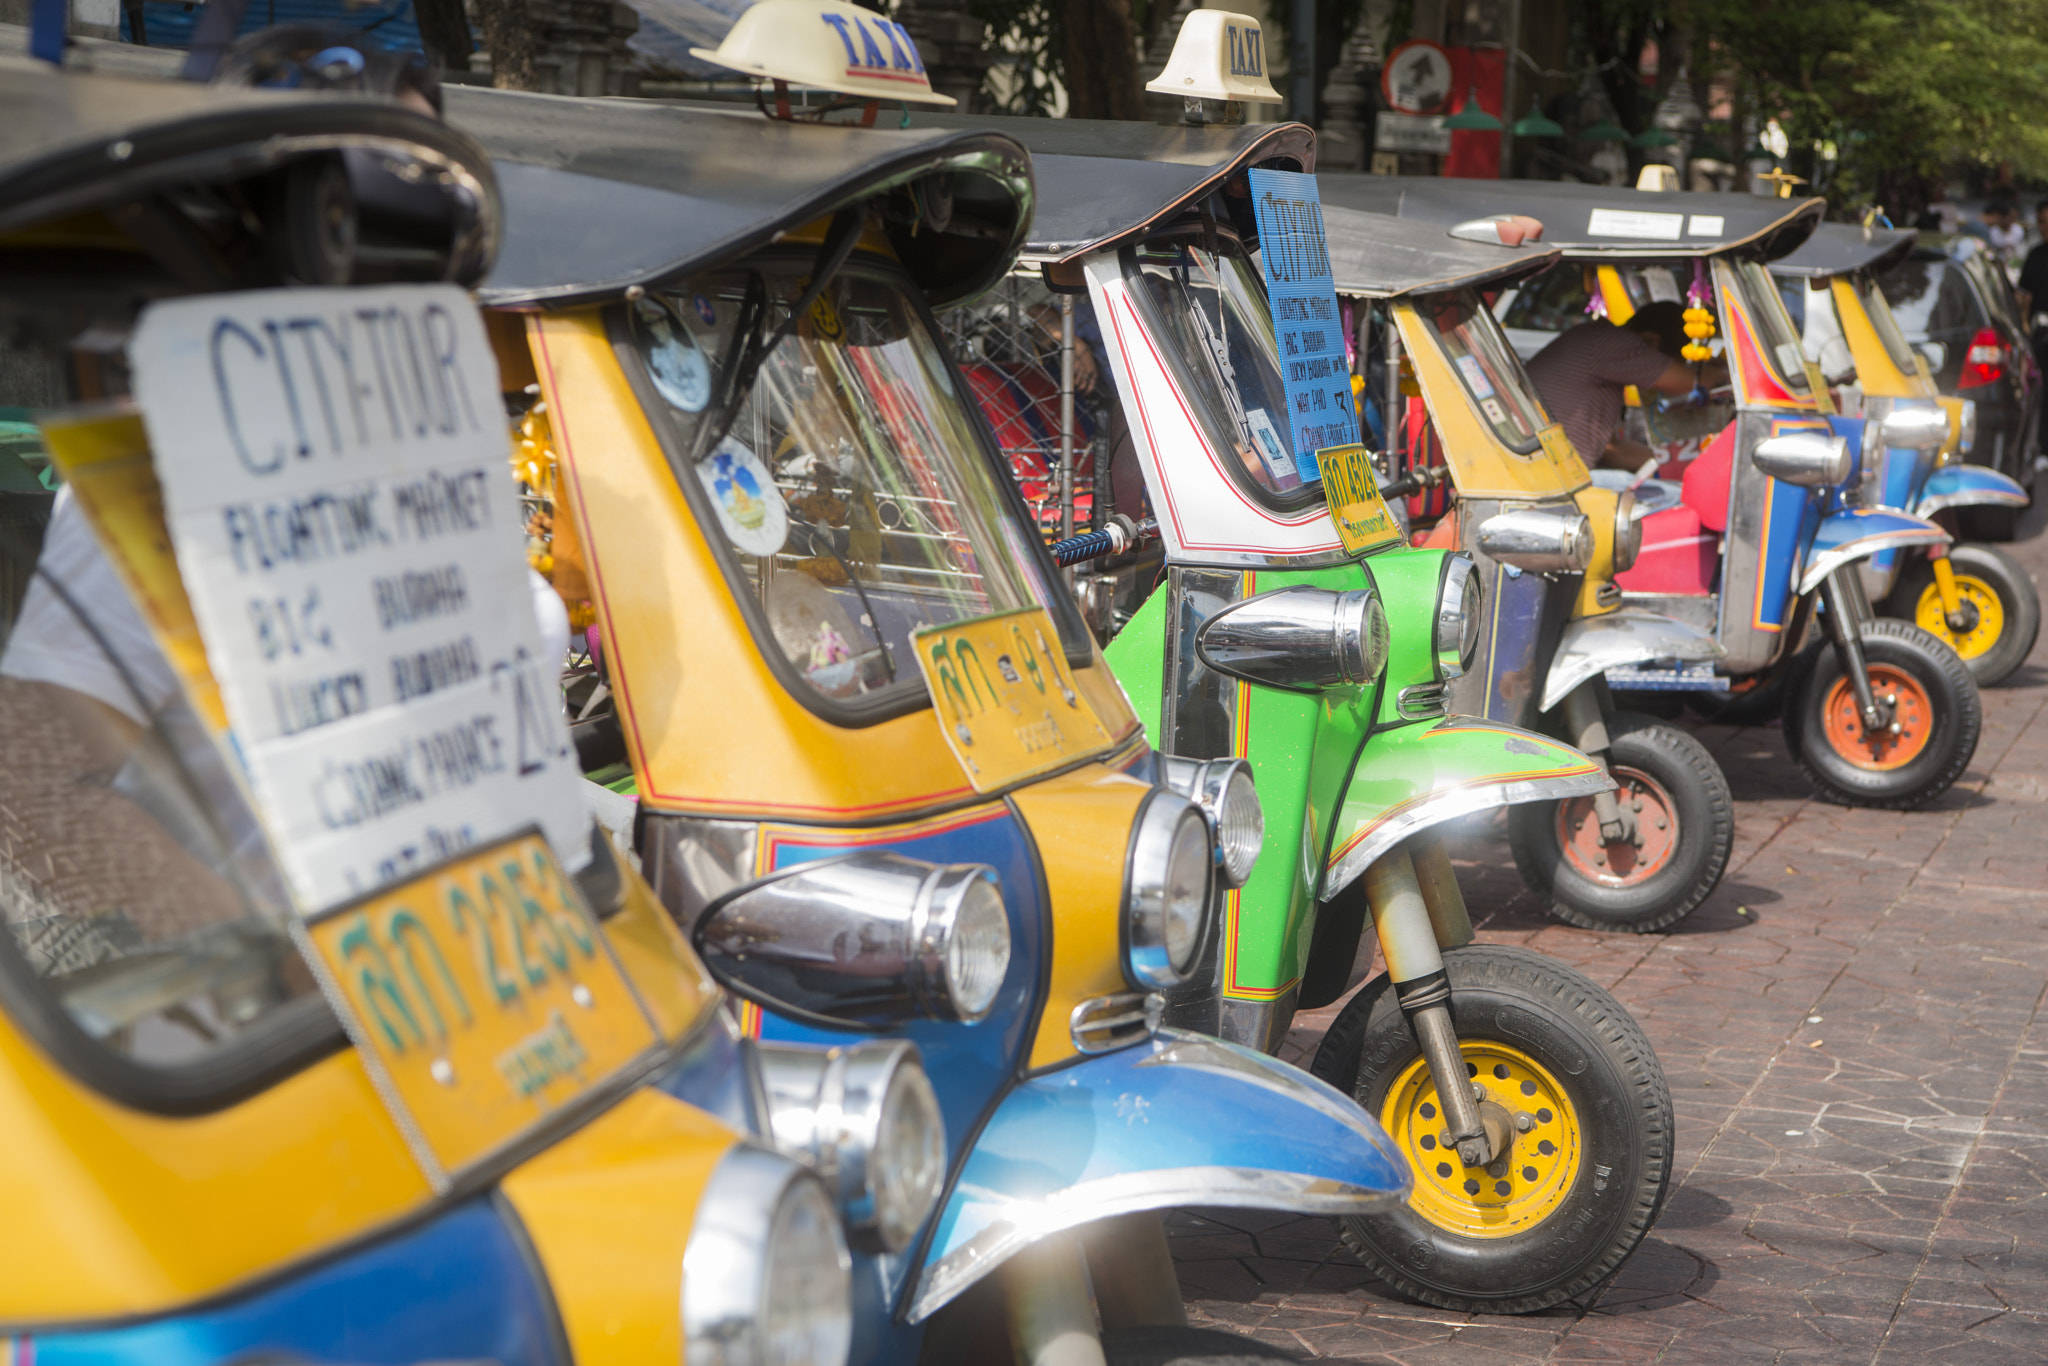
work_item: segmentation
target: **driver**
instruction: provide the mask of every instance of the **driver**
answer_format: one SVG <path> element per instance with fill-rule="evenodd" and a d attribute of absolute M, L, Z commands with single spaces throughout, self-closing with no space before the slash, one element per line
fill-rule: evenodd
<path fill-rule="evenodd" d="M 1549 416 L 1561 424 L 1586 466 L 1636 470 L 1655 457 L 1652 450 L 1620 434 L 1627 387 L 1678 397 L 1688 395 L 1698 386 L 1712 388 L 1725 380 L 1726 364 L 1718 359 L 1706 363 L 1698 379 L 1679 353 L 1686 342 L 1683 306 L 1662 300 L 1640 309 L 1620 326 L 1595 318 L 1565 331 L 1528 362 L 1526 370 Z"/>

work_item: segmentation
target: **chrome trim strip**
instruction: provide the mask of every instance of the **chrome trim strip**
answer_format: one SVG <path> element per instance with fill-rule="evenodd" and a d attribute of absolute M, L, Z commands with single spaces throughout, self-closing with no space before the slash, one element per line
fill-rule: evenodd
<path fill-rule="evenodd" d="M 1572 621 L 1565 627 L 1546 676 L 1539 711 L 1548 712 L 1577 686 L 1613 667 L 1666 658 L 1695 662 L 1726 658 L 1726 649 L 1710 634 L 1689 623 L 1640 608 L 1623 607 L 1605 615 Z"/>
<path fill-rule="evenodd" d="M 1926 518 L 1943 509 L 1967 506 L 2009 506 L 2025 508 L 2029 499 L 2024 492 L 2017 494 L 1991 489 L 1973 489 L 1944 495 L 1927 495 L 1917 501 L 1911 510 L 1911 515 Z"/>
<path fill-rule="evenodd" d="M 1166 999 L 1160 994 L 1130 991 L 1091 998 L 1078 1003 L 1069 1014 L 1070 1036 L 1077 1051 L 1090 1055 L 1112 1052 L 1135 1044 L 1158 1030 Z"/>
<path fill-rule="evenodd" d="M 1605 772 L 1569 776 L 1536 778 L 1460 789 L 1432 798 L 1385 822 L 1378 831 L 1355 846 L 1326 871 L 1317 899 L 1327 902 L 1360 876 L 1369 866 L 1403 840 L 1425 828 L 1480 811 L 1538 800 L 1559 800 L 1606 791 L 1616 786 Z"/>
<path fill-rule="evenodd" d="M 1406 1193 L 1373 1191 L 1346 1183 L 1263 1169 L 1223 1167 L 1191 1167 L 1131 1173 L 1078 1184 L 1036 1200 L 1007 1201 L 1007 1215 L 975 1238 L 924 1269 L 905 1319 L 912 1325 L 921 1322 L 1026 1247 L 1053 1234 L 1117 1215 L 1188 1205 L 1206 1205 L 1332 1215 L 1374 1214 L 1403 1203 Z"/>
<path fill-rule="evenodd" d="M 1884 550 L 1925 545 L 1949 545 L 1953 539 L 1936 527 L 1897 530 L 1859 538 L 1836 545 L 1818 555 L 1802 574 L 1797 591 L 1801 597 L 1812 592 L 1836 569 Z"/>
<path fill-rule="evenodd" d="M 1403 720 L 1428 720 L 1446 715 L 1449 682 L 1439 681 L 1409 686 L 1398 691 L 1396 698 L 1396 713 Z"/>

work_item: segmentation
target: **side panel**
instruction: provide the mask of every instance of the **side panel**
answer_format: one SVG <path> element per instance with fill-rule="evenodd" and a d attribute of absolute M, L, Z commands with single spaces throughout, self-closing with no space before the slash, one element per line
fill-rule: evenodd
<path fill-rule="evenodd" d="M 153 1366 L 205 1366 L 253 1356 L 397 1366 L 428 1360 L 493 1360 L 504 1366 L 567 1366 L 547 1289 L 535 1280 L 535 1269 L 487 1196 L 457 1205 L 416 1227 L 254 1293 L 181 1315 L 104 1330 L 34 1335 L 8 1355 L 0 1339 L 0 1357 L 49 1366 L 145 1362 Z"/>
<path fill-rule="evenodd" d="M 1783 634 L 1793 615 L 1797 581 L 1808 537 L 1820 509 L 1810 490 L 1774 479 L 1757 469 L 1750 457 L 1759 442 L 1771 436 L 1800 431 L 1830 432 L 1827 419 L 1744 409 L 1738 416 L 1723 567 L 1719 636 L 1728 653 L 1727 669 L 1739 675 L 1754 672 L 1770 664 L 1785 646 Z"/>
<path fill-rule="evenodd" d="M 1477 527 L 1508 505 L 1496 499 L 1462 501 L 1459 509 L 1461 546 L 1479 569 L 1482 588 L 1482 622 L 1479 644 L 1470 670 L 1451 685 L 1450 709 L 1453 713 L 1478 716 L 1506 725 L 1526 725 L 1533 719 L 1539 693 L 1576 579 L 1560 584 L 1535 573 L 1514 575 L 1476 549 Z"/>

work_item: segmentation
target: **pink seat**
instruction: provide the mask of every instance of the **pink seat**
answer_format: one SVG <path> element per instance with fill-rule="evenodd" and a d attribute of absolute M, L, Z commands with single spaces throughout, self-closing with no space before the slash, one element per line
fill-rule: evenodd
<path fill-rule="evenodd" d="M 1644 516 L 1641 523 L 1643 542 L 1637 558 L 1631 568 L 1616 575 L 1616 583 L 1627 592 L 1705 596 L 1712 592 L 1720 537 L 1704 525 L 1704 518 L 1691 506 L 1692 478 L 1688 471 L 1685 502 Z"/>
<path fill-rule="evenodd" d="M 1736 424 L 1732 421 L 1722 432 L 1704 446 L 1697 458 L 1685 467 L 1682 479 L 1682 502 L 1697 513 L 1700 523 L 1705 529 L 1718 533 L 1726 530 L 1730 485 L 1732 474 Z"/>

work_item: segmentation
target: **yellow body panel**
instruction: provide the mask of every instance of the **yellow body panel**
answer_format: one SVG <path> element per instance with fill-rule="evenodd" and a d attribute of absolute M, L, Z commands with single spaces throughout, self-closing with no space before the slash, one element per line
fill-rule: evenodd
<path fill-rule="evenodd" d="M 1576 493 L 1577 506 L 1588 518 L 1594 542 L 1594 550 L 1581 580 L 1581 586 L 1571 614 L 1572 620 L 1607 614 L 1619 608 L 1621 601 L 1619 593 L 1607 593 L 1608 600 L 1602 605 L 1601 590 L 1613 580 L 1615 575 L 1615 536 L 1616 512 L 1620 497 L 1619 491 L 1589 485 Z"/>
<path fill-rule="evenodd" d="M 1568 494 L 1590 483 L 1586 467 L 1568 442 L 1544 441 L 1531 453 L 1516 452 L 1501 442 L 1491 426 L 1475 407 L 1433 334 L 1410 304 L 1397 302 L 1393 312 L 1401 328 L 1403 341 L 1443 446 L 1458 493 L 1469 498 L 1541 499 Z"/>
<path fill-rule="evenodd" d="M 621 909 L 602 925 L 615 954 L 663 1038 L 673 1041 L 688 1033 L 705 1013 L 715 1008 L 721 998 L 720 989 L 645 881 L 629 870 L 625 873 L 625 900 Z"/>
<path fill-rule="evenodd" d="M 1028 1064 L 1035 1070 L 1062 1062 L 1076 1055 L 1068 1024 L 1073 1006 L 1092 997 L 1131 989 L 1122 972 L 1121 918 L 1124 872 L 1129 836 L 1141 805 L 1154 788 L 1141 780 L 1105 765 L 1090 765 L 1015 792 L 1011 798 L 1030 831 L 1046 875 L 1048 900 L 1054 924 L 1050 988 Z"/>
<path fill-rule="evenodd" d="M 820 718 L 791 696 L 763 659 L 612 348 L 598 310 L 529 317 L 529 342 L 557 442 L 563 489 L 580 534 L 625 735 L 642 798 L 673 812 L 850 822 L 907 815 L 968 800 L 974 792 L 928 709 L 864 727 L 840 727 Z M 1089 667 L 1075 670 L 1076 687 L 1120 746 L 1142 729 L 1097 651 Z"/>
<path fill-rule="evenodd" d="M 263 1276 L 400 1218 L 428 1203 L 429 1187 L 352 1050 L 334 1054 L 246 1101 L 206 1116 L 170 1118 L 125 1109 L 74 1081 L 0 1016 L 0 1132 L 6 1133 L 6 1160 L 0 1163 L 0 1322 L 63 1321 L 158 1312 Z"/>
<path fill-rule="evenodd" d="M 1829 282 L 1836 314 L 1856 366 L 1857 380 L 1866 396 L 1925 399 L 1937 397 L 1937 391 L 1919 366 L 1910 376 L 1898 367 L 1883 344 L 1851 280 L 1846 277 L 1836 277 Z"/>
<path fill-rule="evenodd" d="M 1962 459 L 1961 447 L 1963 406 L 1962 398 L 1936 393 L 1935 400 L 1948 419 L 1948 432 L 1939 453 L 1939 464 L 1946 465 Z M 1925 372 L 1925 358 L 1916 356 L 1924 376 Z"/>
<path fill-rule="evenodd" d="M 506 1176 L 500 1186 L 523 1223 L 544 1269 L 578 1366 L 681 1361 L 682 1353 L 680 1312 L 683 1258 L 697 1205 L 719 1160 L 739 1138 L 733 1131 L 701 1112 L 658 1091 L 642 1090 Z"/>

